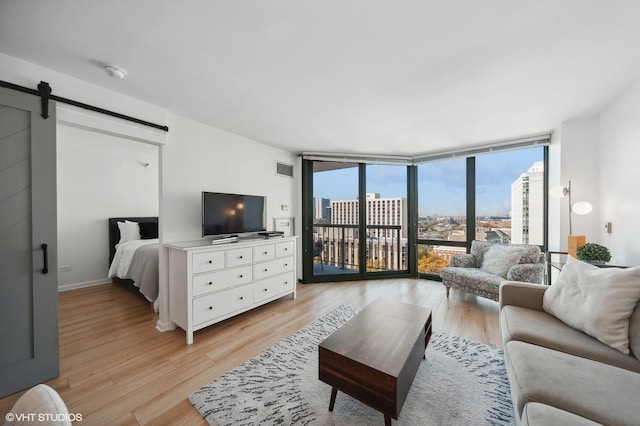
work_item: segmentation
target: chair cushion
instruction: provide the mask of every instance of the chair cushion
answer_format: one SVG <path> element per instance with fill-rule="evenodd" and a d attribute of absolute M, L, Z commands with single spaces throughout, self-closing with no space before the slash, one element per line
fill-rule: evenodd
<path fill-rule="evenodd" d="M 445 267 L 440 272 L 443 284 L 450 287 L 461 289 L 480 296 L 489 298 L 498 301 L 499 289 L 500 283 L 504 280 L 502 277 L 474 268 Z"/>

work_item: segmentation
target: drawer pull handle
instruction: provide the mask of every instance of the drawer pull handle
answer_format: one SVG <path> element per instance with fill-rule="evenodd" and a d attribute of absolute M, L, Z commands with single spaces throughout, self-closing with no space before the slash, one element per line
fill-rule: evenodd
<path fill-rule="evenodd" d="M 212 310 L 213 310 L 213 307 L 211 306 L 207 309 Z"/>
<path fill-rule="evenodd" d="M 212 282 L 208 282 L 208 285 L 212 285 L 213 283 Z"/>
<path fill-rule="evenodd" d="M 264 272 L 268 272 L 268 269 L 265 268 L 263 271 Z"/>
<path fill-rule="evenodd" d="M 286 247 L 285 246 L 284 251 L 288 251 L 288 248 Z"/>
<path fill-rule="evenodd" d="M 208 263 L 211 264 L 213 263 L 212 260 L 209 260 Z"/>
<path fill-rule="evenodd" d="M 243 277 L 242 273 L 239 277 L 239 278 L 243 278 Z"/>
<path fill-rule="evenodd" d="M 288 267 L 288 264 L 284 264 L 284 267 Z"/>
<path fill-rule="evenodd" d="M 243 300 L 245 298 L 242 296 L 241 295 L 240 300 Z"/>
<path fill-rule="evenodd" d="M 286 286 L 287 284 L 288 286 L 288 282 L 286 281 L 282 284 Z"/>
<path fill-rule="evenodd" d="M 269 290 L 266 288 L 262 291 L 266 292 Z"/>
<path fill-rule="evenodd" d="M 243 256 L 241 255 L 238 257 L 241 259 L 243 259 Z"/>
<path fill-rule="evenodd" d="M 266 255 L 269 253 L 266 251 L 262 253 L 265 255 Z"/>

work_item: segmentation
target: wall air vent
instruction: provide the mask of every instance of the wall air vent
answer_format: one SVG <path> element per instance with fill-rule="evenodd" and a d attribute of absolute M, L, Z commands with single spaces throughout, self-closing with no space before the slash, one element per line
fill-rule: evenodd
<path fill-rule="evenodd" d="M 276 174 L 280 176 L 291 177 L 292 179 L 293 175 L 293 165 L 286 164 L 284 163 L 276 162 Z"/>

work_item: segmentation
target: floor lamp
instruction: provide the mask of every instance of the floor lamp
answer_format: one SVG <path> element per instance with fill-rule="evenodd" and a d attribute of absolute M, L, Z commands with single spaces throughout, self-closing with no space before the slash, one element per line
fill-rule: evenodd
<path fill-rule="evenodd" d="M 561 198 L 568 197 L 569 230 L 568 241 L 568 254 L 576 258 L 576 252 L 577 248 L 585 244 L 587 238 L 583 235 L 574 235 L 572 231 L 572 214 L 583 215 L 589 214 L 593 208 L 590 203 L 583 201 L 572 203 L 571 194 L 571 181 L 569 181 L 567 187 L 563 186 L 557 186 L 550 189 L 549 193 L 552 198 Z"/>

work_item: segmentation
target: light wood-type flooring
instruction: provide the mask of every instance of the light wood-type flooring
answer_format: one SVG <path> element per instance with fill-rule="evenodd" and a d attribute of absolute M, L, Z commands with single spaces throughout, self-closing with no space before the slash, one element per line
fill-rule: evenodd
<path fill-rule="evenodd" d="M 185 345 L 185 333 L 180 329 L 163 333 L 155 329 L 157 315 L 145 300 L 117 285 L 109 284 L 60 293 L 60 377 L 47 382 L 61 394 L 71 413 L 82 414 L 82 425 L 125 425 L 148 424 L 195 425 L 206 424 L 187 399 L 192 392 L 339 305 L 346 304 L 361 308 L 377 298 L 387 298 L 432 308 L 434 329 L 500 347 L 498 324 L 498 303 L 454 290 L 447 300 L 442 283 L 416 279 L 390 279 L 355 282 L 312 284 L 298 284 L 296 300 L 289 296 L 194 333 L 194 345 Z M 1 420 L 21 393 L 0 399 Z"/>

